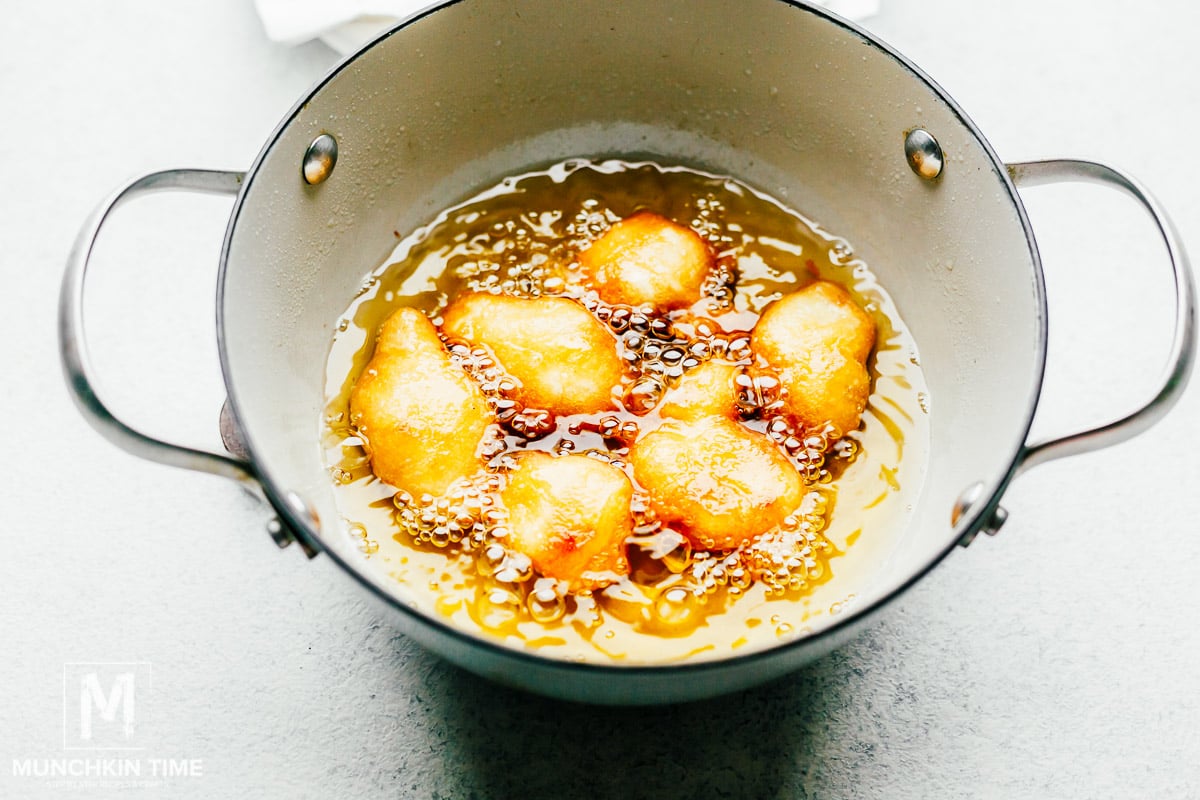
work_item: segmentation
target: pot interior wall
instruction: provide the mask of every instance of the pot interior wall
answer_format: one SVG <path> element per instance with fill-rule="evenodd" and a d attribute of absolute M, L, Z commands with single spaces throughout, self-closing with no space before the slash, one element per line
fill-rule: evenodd
<path fill-rule="evenodd" d="M 1042 308 L 1037 268 L 1021 217 L 998 166 L 953 108 L 897 58 L 819 12 L 775 0 L 464 0 L 426 15 L 384 39 L 337 71 L 290 118 L 252 171 L 230 231 L 221 306 L 227 379 L 242 426 L 262 471 L 279 490 L 295 490 L 320 512 L 325 546 L 350 552 L 350 541 L 341 535 L 318 445 L 325 363 L 336 319 L 401 234 L 430 220 L 439 210 L 506 175 L 573 156 L 645 156 L 731 174 L 781 199 L 852 243 L 892 296 L 916 338 L 931 394 L 931 455 L 924 488 L 904 540 L 859 597 L 882 593 L 931 561 L 956 538 L 949 516 L 958 493 L 976 480 L 997 488 L 1021 442 L 1039 382 Z M 940 139 L 949 162 L 940 180 L 925 182 L 908 170 L 903 151 L 904 132 L 920 125 Z M 301 181 L 300 162 L 308 143 L 322 131 L 335 135 L 341 148 L 337 166 L 328 182 L 312 188 Z"/>

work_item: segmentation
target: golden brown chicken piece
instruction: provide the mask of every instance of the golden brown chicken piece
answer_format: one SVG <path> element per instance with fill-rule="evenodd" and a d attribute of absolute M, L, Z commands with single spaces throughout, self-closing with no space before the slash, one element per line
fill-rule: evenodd
<path fill-rule="evenodd" d="M 870 315 L 858 306 L 846 290 L 834 283 L 818 281 L 769 305 L 753 329 L 751 341 L 753 351 L 778 377 L 786 392 L 784 410 L 805 427 L 818 428 L 829 422 L 840 436 L 858 428 L 870 391 L 870 380 L 866 364 L 875 342 L 875 324 Z"/>
<path fill-rule="evenodd" d="M 714 264 L 714 255 L 705 241 L 694 231 L 650 212 L 639 212 L 617 223 L 579 255 L 579 259 L 585 276 L 607 303 L 632 305 L 651 304 L 661 310 L 685 307 L 700 299 L 702 283 Z"/>
<path fill-rule="evenodd" d="M 451 361 L 431 322 L 418 309 L 402 307 L 389 317 L 380 328 L 373 356 L 355 384 L 350 400 L 351 422 L 365 441 L 375 475 L 385 482 L 414 494 L 442 495 L 457 480 L 470 476 L 483 465 L 476 451 L 493 415 L 480 388 L 463 370 Z"/>
<path fill-rule="evenodd" d="M 520 383 L 515 397 L 523 406 L 565 415 L 596 412 L 615 407 L 614 392 L 624 374 L 613 334 L 576 301 L 558 296 L 530 299 L 488 294 L 467 294 L 452 302 L 443 315 L 443 330 L 448 336 L 487 346 L 492 352 L 501 368 Z"/>
<path fill-rule="evenodd" d="M 734 381 L 741 368 L 724 361 L 708 361 L 685 374 L 676 385 L 667 391 L 657 409 L 661 417 L 690 421 L 709 416 L 719 416 L 733 418 L 736 414 L 736 387 Z"/>
<path fill-rule="evenodd" d="M 632 447 L 630 460 L 636 480 L 649 493 L 651 507 L 662 521 L 674 525 L 700 548 L 721 550 L 733 548 L 774 527 L 799 506 L 804 493 L 803 481 L 794 466 L 767 438 L 725 417 L 705 417 L 689 421 L 670 421 L 642 437 Z"/>
<path fill-rule="evenodd" d="M 509 514 L 509 545 L 527 556 L 542 575 L 570 582 L 572 590 L 601 588 L 627 574 L 630 568 L 622 544 L 634 527 L 631 512 L 632 486 L 625 474 L 612 465 L 585 455 L 552 456 L 540 451 L 526 451 L 516 456 L 517 466 L 510 474 L 508 483 L 501 493 L 501 499 Z"/>

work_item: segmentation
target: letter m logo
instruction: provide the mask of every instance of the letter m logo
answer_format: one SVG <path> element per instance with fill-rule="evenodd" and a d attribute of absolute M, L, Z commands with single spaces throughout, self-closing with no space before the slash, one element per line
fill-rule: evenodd
<path fill-rule="evenodd" d="M 119 706 L 122 713 L 122 732 L 126 740 L 132 739 L 134 730 L 135 706 L 135 675 L 132 671 L 115 674 L 109 694 L 105 695 L 100 683 L 100 676 L 95 671 L 82 675 L 80 690 L 80 739 L 89 741 L 94 739 L 93 716 L 96 711 L 105 722 L 115 723 Z"/>
<path fill-rule="evenodd" d="M 146 662 L 129 663 L 73 663 L 64 665 L 64 749 L 119 750 L 143 749 L 139 716 L 144 705 L 144 694 L 150 687 L 150 664 Z"/>

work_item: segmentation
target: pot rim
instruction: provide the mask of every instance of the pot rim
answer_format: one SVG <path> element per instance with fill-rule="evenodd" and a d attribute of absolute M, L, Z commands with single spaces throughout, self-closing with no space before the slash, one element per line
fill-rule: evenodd
<path fill-rule="evenodd" d="M 479 647 L 500 658 L 590 674 L 681 675 L 707 672 L 778 658 L 798 648 L 807 648 L 845 632 L 851 626 L 865 622 L 906 592 L 934 568 L 963 541 L 969 541 L 989 521 L 1018 469 L 1040 398 L 1044 377 L 1047 346 L 1047 305 L 1043 270 L 1031 223 L 1006 166 L 973 121 L 938 83 L 893 47 L 856 24 L 803 0 L 774 0 L 797 10 L 813 14 L 859 38 L 866 45 L 888 56 L 926 86 L 942 101 L 985 152 L 1019 218 L 1029 249 L 1034 274 L 1037 309 L 1037 337 L 1032 392 L 1027 401 L 1027 414 L 1012 446 L 1007 467 L 984 501 L 977 502 L 954 529 L 945 546 L 896 586 L 867 604 L 852 606 L 819 631 L 761 649 L 695 661 L 630 664 L 568 661 L 505 645 L 498 640 L 470 633 L 401 601 L 356 562 L 352 562 L 335 549 L 326 547 L 311 519 L 286 500 L 287 491 L 262 470 L 251 437 L 243 437 L 248 459 L 266 496 L 281 520 L 303 539 L 320 545 L 320 549 L 366 590 L 413 621 L 469 646 Z M 222 375 L 236 428 L 245 431 L 238 394 L 232 382 L 225 331 L 225 277 L 231 243 L 248 191 L 257 178 L 260 167 L 284 132 L 318 92 L 371 48 L 419 21 L 465 0 L 448 0 L 406 18 L 338 62 L 297 101 L 277 125 L 247 171 L 234 203 L 220 252 L 216 297 L 217 342 Z"/>

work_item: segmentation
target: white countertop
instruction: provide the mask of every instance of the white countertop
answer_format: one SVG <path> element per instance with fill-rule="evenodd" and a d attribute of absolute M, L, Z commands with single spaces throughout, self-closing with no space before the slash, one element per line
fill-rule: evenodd
<path fill-rule="evenodd" d="M 1128 444 L 1038 468 L 1013 484 L 1004 503 L 1012 517 L 1001 533 L 955 553 L 864 637 L 800 672 L 762 689 L 692 705 L 635 711 L 571 706 L 500 689 L 445 664 L 397 634 L 326 557 L 307 562 L 297 548 L 279 552 L 263 531 L 264 513 L 228 482 L 142 462 L 114 448 L 88 428 L 67 398 L 58 364 L 54 318 L 59 279 L 74 234 L 97 202 L 132 174 L 165 167 L 246 168 L 284 111 L 337 60 L 323 44 L 286 48 L 266 41 L 249 0 L 16 4 L 6 10 L 0 68 L 4 178 L 1 315 L 12 326 L 3 343 L 9 475 L 0 485 L 0 797 L 281 797 L 587 795 L 842 797 L 1187 797 L 1200 795 L 1200 536 L 1200 392 L 1194 388 L 1159 427 Z M 883 12 L 865 25 L 930 73 L 978 123 L 1002 158 L 1089 157 L 1121 165 L 1154 189 L 1192 248 L 1200 251 L 1200 49 L 1195 42 L 1200 13 L 1191 2 L 963 3 L 948 0 L 883 0 Z M 166 196 L 136 203 L 116 218 L 100 245 L 88 321 L 97 363 L 116 407 L 152 431 L 214 447 L 221 390 L 211 300 L 228 199 Z M 1045 261 L 1052 317 L 1050 362 L 1038 430 L 1051 433 L 1107 417 L 1141 400 L 1159 372 L 1169 333 L 1170 286 L 1160 246 L 1137 207 L 1096 187 L 1030 189 L 1026 196 Z M 153 678 L 142 758 L 200 762 L 154 789 L 74 790 L 21 772 L 25 763 L 79 755 L 63 751 L 63 678 L 81 662 L 150 662 Z"/>

